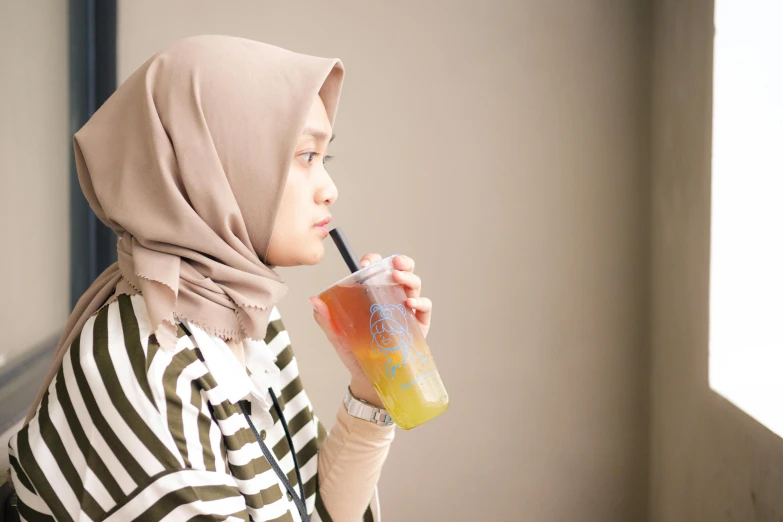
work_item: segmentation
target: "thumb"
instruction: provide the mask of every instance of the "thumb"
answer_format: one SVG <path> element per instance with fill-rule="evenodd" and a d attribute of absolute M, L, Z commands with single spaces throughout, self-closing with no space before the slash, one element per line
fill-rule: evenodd
<path fill-rule="evenodd" d="M 335 340 L 339 335 L 338 329 L 332 320 L 329 310 L 325 303 L 320 299 L 316 297 L 312 297 L 309 299 L 313 308 L 315 320 L 322 329 L 329 339 L 331 341 Z"/>

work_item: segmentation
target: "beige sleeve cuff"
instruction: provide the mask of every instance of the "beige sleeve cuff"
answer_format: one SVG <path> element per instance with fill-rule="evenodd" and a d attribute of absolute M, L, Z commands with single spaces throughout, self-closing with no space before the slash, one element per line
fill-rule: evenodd
<path fill-rule="evenodd" d="M 360 521 L 372 497 L 395 434 L 395 426 L 381 426 L 369 421 L 352 417 L 343 403 L 337 412 L 337 420 L 319 452 L 318 461 L 319 493 L 326 509 L 335 522 L 347 522 Z"/>

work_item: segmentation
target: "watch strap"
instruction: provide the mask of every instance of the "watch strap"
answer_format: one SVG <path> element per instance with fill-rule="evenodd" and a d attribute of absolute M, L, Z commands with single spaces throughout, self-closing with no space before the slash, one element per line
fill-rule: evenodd
<path fill-rule="evenodd" d="M 351 416 L 383 426 L 387 426 L 394 425 L 394 421 L 386 409 L 376 407 L 364 401 L 353 396 L 349 387 L 344 399 L 344 403 L 348 412 Z"/>

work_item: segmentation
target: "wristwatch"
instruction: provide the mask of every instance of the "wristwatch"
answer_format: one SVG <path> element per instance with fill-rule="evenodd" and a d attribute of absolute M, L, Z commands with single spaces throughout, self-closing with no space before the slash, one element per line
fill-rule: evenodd
<path fill-rule="evenodd" d="M 348 386 L 348 392 L 345 396 L 344 403 L 348 412 L 351 416 L 375 423 L 384 426 L 389 426 L 395 424 L 388 411 L 382 408 L 378 408 L 364 401 L 353 396 Z"/>

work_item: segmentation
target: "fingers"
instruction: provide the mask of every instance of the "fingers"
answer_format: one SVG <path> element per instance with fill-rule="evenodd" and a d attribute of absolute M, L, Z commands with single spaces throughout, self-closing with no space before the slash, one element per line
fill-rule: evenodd
<path fill-rule="evenodd" d="M 393 262 L 396 269 L 409 272 L 413 272 L 415 268 L 415 263 L 413 259 L 407 256 L 403 255 L 399 255 L 394 257 Z"/>
<path fill-rule="evenodd" d="M 417 320 L 423 325 L 428 326 L 430 322 L 432 307 L 432 303 L 429 299 L 420 297 L 422 285 L 421 277 L 413 273 L 415 269 L 415 261 L 410 257 L 403 255 L 395 255 L 393 258 L 393 266 L 395 269 L 392 274 L 392 278 L 396 283 L 401 285 L 405 290 L 407 298 L 406 302 L 410 308 L 416 312 Z M 360 260 L 361 267 L 366 267 L 383 259 L 381 255 L 377 253 L 367 253 Z M 316 312 L 316 320 L 326 329 L 319 319 L 318 315 L 319 306 L 315 303 L 313 305 Z M 319 299 L 321 305 L 325 311 L 327 307 Z M 320 320 L 324 320 L 322 316 Z"/>
<path fill-rule="evenodd" d="M 393 280 L 404 287 L 408 298 L 416 298 L 420 296 L 422 285 L 421 277 L 411 272 L 396 270 L 392 274 Z"/>
<path fill-rule="evenodd" d="M 382 256 L 377 253 L 369 253 L 362 257 L 360 262 L 361 267 L 366 267 L 372 264 L 382 260 Z"/>
<path fill-rule="evenodd" d="M 432 306 L 432 302 L 429 298 L 422 297 L 416 298 L 408 298 L 406 301 L 407 306 L 416 312 L 416 317 L 420 324 L 428 327 L 431 321 Z"/>
<path fill-rule="evenodd" d="M 394 268 L 404 271 L 413 272 L 415 269 L 415 263 L 413 259 L 404 255 L 395 255 L 393 259 L 393 264 Z M 360 263 L 361 267 L 366 267 L 383 259 L 381 255 L 377 253 L 368 253 L 361 258 Z"/>

